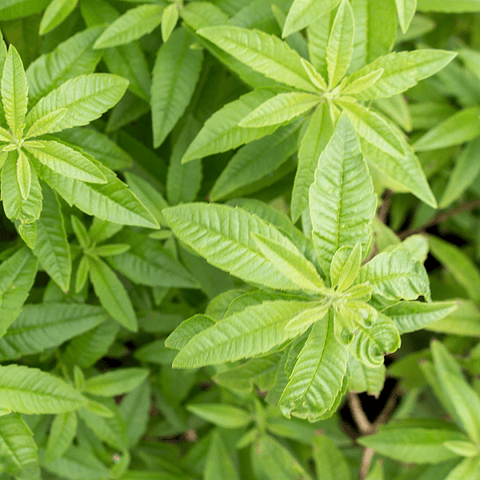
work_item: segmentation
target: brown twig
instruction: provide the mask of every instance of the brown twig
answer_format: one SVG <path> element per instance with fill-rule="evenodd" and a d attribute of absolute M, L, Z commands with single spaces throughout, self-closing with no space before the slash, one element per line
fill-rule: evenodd
<path fill-rule="evenodd" d="M 430 220 L 419 227 L 412 229 L 408 229 L 404 231 L 399 233 L 399 238 L 403 240 L 411 235 L 424 232 L 428 228 L 432 226 L 436 225 L 452 217 L 480 207 L 480 200 L 474 200 L 472 201 L 466 202 L 461 205 L 460 206 L 450 210 L 438 213 L 437 215 Z"/>
<path fill-rule="evenodd" d="M 348 396 L 348 402 L 351 413 L 361 435 L 366 435 L 374 433 L 374 427 L 367 417 L 364 411 L 359 398 L 358 394 L 350 392 Z"/>
<path fill-rule="evenodd" d="M 390 208 L 393 192 L 392 190 L 387 189 L 384 194 L 382 203 L 378 210 L 377 217 L 382 223 L 385 223 L 388 212 Z"/>
<path fill-rule="evenodd" d="M 401 391 L 400 384 L 397 384 L 392 391 L 383 409 L 379 415 L 378 415 L 373 424 L 375 431 L 379 425 L 387 422 L 396 405 L 396 403 Z"/>

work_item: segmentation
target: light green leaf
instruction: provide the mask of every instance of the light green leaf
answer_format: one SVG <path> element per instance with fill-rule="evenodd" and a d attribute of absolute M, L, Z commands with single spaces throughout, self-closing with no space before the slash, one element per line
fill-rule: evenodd
<path fill-rule="evenodd" d="M 78 0 L 52 0 L 46 9 L 43 15 L 42 19 L 40 23 L 39 34 L 44 35 L 56 27 L 66 19 L 75 8 Z"/>
<path fill-rule="evenodd" d="M 5 115 L 10 130 L 15 137 L 20 139 L 23 131 L 23 125 L 27 111 L 28 95 L 28 89 L 26 76 L 21 58 L 14 46 L 10 45 L 5 61 L 3 71 L 1 82 L 1 88 L 2 102 Z"/>
<path fill-rule="evenodd" d="M 255 128 L 287 123 L 293 120 L 314 107 L 320 102 L 320 96 L 311 94 L 294 92 L 282 93 L 268 100 L 253 111 L 239 123 L 239 126 L 247 128 Z"/>
<path fill-rule="evenodd" d="M 400 24 L 403 33 L 405 33 L 408 29 L 415 13 L 417 4 L 417 0 L 396 0 L 397 11 Z"/>
<path fill-rule="evenodd" d="M 161 25 L 162 39 L 164 43 L 168 40 L 177 23 L 179 16 L 179 12 L 177 4 L 170 4 L 163 10 Z"/>
<path fill-rule="evenodd" d="M 429 283 L 426 271 L 422 264 L 414 259 L 408 250 L 400 247 L 389 253 L 382 253 L 376 256 L 369 262 L 361 268 L 356 283 L 362 283 L 369 282 L 374 288 L 374 292 L 388 299 L 393 300 L 403 299 L 410 300 L 414 300 L 421 295 L 429 297 Z"/>
<path fill-rule="evenodd" d="M 42 141 L 42 148 L 38 148 L 34 146 L 28 141 L 24 143 L 24 148 L 43 164 L 53 171 L 63 176 L 76 179 L 85 182 L 101 184 L 105 184 L 107 180 L 100 170 L 86 157 L 77 151 L 64 144 L 51 140 L 49 141 Z"/>
<path fill-rule="evenodd" d="M 442 50 L 422 49 L 418 51 L 393 53 L 380 57 L 371 63 L 357 71 L 350 78 L 352 81 L 378 69 L 383 68 L 384 72 L 381 78 L 372 86 L 355 95 L 358 100 L 370 100 L 378 98 L 386 98 L 403 92 L 414 86 L 420 81 L 436 73 L 450 63 L 456 55 L 456 53 Z"/>
<path fill-rule="evenodd" d="M 435 236 L 427 235 L 431 253 L 451 272 L 454 277 L 465 289 L 470 298 L 478 304 L 480 303 L 480 273 L 478 268 L 470 258 L 457 247 Z"/>
<path fill-rule="evenodd" d="M 453 13 L 472 12 L 476 12 L 480 11 L 480 0 L 457 0 L 454 2 L 447 0 L 418 0 L 418 10 L 423 12 L 427 12 L 431 11 L 436 12 Z"/>
<path fill-rule="evenodd" d="M 0 416 L 0 461 L 7 472 L 16 478 L 33 480 L 40 479 L 40 468 L 38 459 L 37 448 L 32 432 L 19 413 Z"/>
<path fill-rule="evenodd" d="M 475 480 L 479 477 L 480 473 L 480 467 L 479 460 L 478 456 L 476 457 L 466 458 L 457 465 L 454 469 L 450 471 L 446 480 Z"/>
<path fill-rule="evenodd" d="M 138 327 L 135 313 L 126 289 L 113 271 L 109 268 L 107 264 L 98 258 L 92 257 L 88 257 L 89 269 L 89 275 L 96 294 L 105 310 L 118 322 L 130 331 L 137 331 Z"/>
<path fill-rule="evenodd" d="M 295 0 L 289 10 L 285 23 L 282 36 L 286 37 L 293 33 L 306 27 L 335 8 L 341 0 Z"/>
<path fill-rule="evenodd" d="M 361 363 L 354 357 L 350 355 L 348 360 L 347 369 L 348 382 L 350 390 L 360 393 L 362 392 L 366 392 L 370 395 L 379 396 L 383 388 L 386 374 L 386 369 L 384 364 L 374 367 L 365 365 Z"/>
<path fill-rule="evenodd" d="M 0 366 L 0 407 L 10 409 L 11 411 L 29 414 L 43 414 L 62 413 L 74 410 L 85 404 L 87 400 L 71 386 L 62 380 L 38 369 L 13 364 L 6 366 Z"/>
<path fill-rule="evenodd" d="M 160 146 L 185 111 L 194 92 L 200 73 L 203 57 L 202 50 L 191 48 L 195 38 L 184 29 L 179 29 L 171 35 L 168 42 L 162 45 L 158 50 L 152 74 L 151 94 L 152 124 L 154 139 L 154 147 Z"/>
<path fill-rule="evenodd" d="M 207 315 L 197 314 L 181 323 L 169 336 L 165 341 L 165 346 L 172 349 L 181 350 L 189 341 L 193 337 L 198 333 L 216 324 L 216 321 L 211 317 Z"/>
<path fill-rule="evenodd" d="M 310 188 L 310 214 L 312 222 L 314 243 L 319 262 L 324 272 L 329 272 L 332 259 L 336 251 L 343 246 L 354 245 L 360 241 L 363 253 L 367 251 L 370 240 L 370 224 L 375 214 L 376 202 L 371 179 L 365 162 L 362 157 L 359 142 L 351 124 L 346 117 L 342 116 L 337 125 L 333 135 L 324 151 L 320 157 L 315 175 L 315 182 Z"/>
<path fill-rule="evenodd" d="M 401 334 L 418 330 L 436 321 L 445 317 L 457 309 L 457 302 L 435 302 L 431 303 L 411 302 L 400 302 L 384 309 L 382 313 L 393 320 Z"/>
<path fill-rule="evenodd" d="M 106 111 L 112 107 L 121 99 L 128 85 L 128 81 L 116 75 L 97 73 L 99 74 L 82 75 L 67 81 L 41 99 L 29 112 L 26 119 L 27 129 L 31 127 L 37 120 L 52 112 L 65 107 L 68 111 L 55 127 L 53 131 L 59 131 L 76 126 L 85 125 L 98 118 Z"/>
<path fill-rule="evenodd" d="M 313 456 L 315 463 L 317 476 L 317 480 L 351 480 L 351 472 L 347 462 L 342 452 L 328 436 L 321 434 L 323 435 L 313 437 Z"/>
<path fill-rule="evenodd" d="M 358 274 L 362 259 L 362 251 L 361 244 L 357 243 L 353 248 L 348 246 L 341 247 L 334 255 L 330 268 L 330 276 L 332 287 L 333 288 L 337 287 L 337 290 L 341 292 L 349 288 L 353 283 Z"/>
<path fill-rule="evenodd" d="M 257 305 L 248 306 L 243 310 L 234 314 L 196 334 L 180 351 L 173 363 L 174 368 L 195 368 L 206 365 L 219 364 L 250 357 L 268 352 L 274 347 L 297 335 L 296 331 L 285 331 L 285 326 L 289 320 L 302 311 L 312 306 L 311 302 L 306 302 L 291 300 L 279 300 L 275 301 L 265 301 Z"/>
<path fill-rule="evenodd" d="M 247 426 L 253 419 L 251 414 L 244 410 L 234 406 L 226 404 L 202 403 L 198 404 L 190 404 L 186 407 L 188 411 L 211 423 L 224 428 L 238 428 Z"/>
<path fill-rule="evenodd" d="M 254 70 L 276 81 L 289 86 L 310 92 L 316 92 L 317 88 L 310 79 L 302 64 L 300 55 L 277 37 L 257 30 L 252 30 L 236 27 L 220 26 L 200 29 L 197 34 L 207 39 Z"/>
<path fill-rule="evenodd" d="M 342 95 L 352 95 L 354 96 L 369 87 L 375 84 L 383 74 L 384 70 L 385 69 L 381 68 L 370 72 L 363 76 L 355 78 L 354 80 L 350 80 L 351 77 L 349 77 L 346 85 L 341 91 Z"/>
<path fill-rule="evenodd" d="M 479 450 L 477 446 L 473 443 L 469 441 L 448 441 L 443 444 L 455 453 L 462 456 L 471 457 L 477 456 L 479 454 Z"/>
<path fill-rule="evenodd" d="M 217 431 L 213 432 L 211 441 L 206 460 L 204 472 L 204 480 L 223 480 L 227 479 L 232 480 L 240 480 L 240 477 L 236 469 L 233 464 L 231 459 L 219 433 Z"/>
<path fill-rule="evenodd" d="M 304 311 L 292 318 L 286 325 L 285 329 L 291 331 L 305 331 L 313 324 L 322 320 L 323 320 L 329 309 L 329 305 L 321 304 L 310 309 Z"/>
<path fill-rule="evenodd" d="M 116 396 L 130 391 L 137 387 L 142 383 L 143 383 L 149 374 L 149 370 L 142 368 L 132 367 L 130 368 L 118 369 L 88 378 L 85 383 L 85 392 L 97 396 L 107 397 Z"/>
<path fill-rule="evenodd" d="M 38 136 L 50 133 L 54 130 L 55 126 L 61 121 L 67 112 L 66 107 L 61 109 L 57 110 L 50 113 L 36 121 L 29 129 L 25 136 L 25 140 L 29 138 Z"/>
<path fill-rule="evenodd" d="M 456 303 L 458 308 L 447 316 L 428 325 L 424 328 L 431 331 L 448 333 L 465 336 L 480 336 L 480 311 L 478 307 L 474 302 L 467 300 L 458 300 Z"/>
<path fill-rule="evenodd" d="M 16 164 L 16 176 L 21 195 L 23 198 L 23 200 L 27 200 L 30 194 L 30 190 L 32 185 L 32 179 L 31 166 L 29 161 L 27 157 L 23 151 L 19 149 L 18 154 L 18 158 Z"/>
<path fill-rule="evenodd" d="M 212 115 L 205 123 L 202 129 L 192 143 L 183 157 L 182 162 L 185 162 L 232 149 L 244 144 L 258 139 L 273 132 L 278 126 L 247 129 L 238 126 L 239 122 L 263 103 L 275 95 L 267 90 L 255 90 L 242 96 L 237 100 L 226 105 Z"/>
<path fill-rule="evenodd" d="M 89 74 L 93 72 L 101 57 L 101 52 L 96 52 L 92 50 L 92 46 L 98 36 L 104 28 L 103 26 L 89 28 L 74 35 L 64 42 L 60 43 L 52 52 L 41 56 L 31 63 L 26 72 L 29 89 L 29 102 L 31 106 L 35 105 L 41 98 L 70 79 L 80 75 Z"/>
<path fill-rule="evenodd" d="M 299 356 L 289 380 L 280 400 L 279 404 L 284 414 L 288 416 L 293 415 L 313 421 L 324 414 L 333 404 L 341 390 L 346 371 L 347 360 L 348 356 L 346 347 L 336 341 L 333 330 L 333 320 L 330 313 L 327 318 L 315 323 L 307 340 Z"/>
<path fill-rule="evenodd" d="M 413 147 L 418 151 L 423 151 L 444 148 L 454 145 L 459 145 L 480 136 L 480 106 L 475 106 L 461 110 L 430 130 L 422 137 L 414 143 Z"/>
<path fill-rule="evenodd" d="M 137 39 L 151 32 L 161 23 L 164 7 L 154 4 L 152 5 L 141 5 L 135 8 L 131 9 L 111 23 L 95 42 L 93 49 L 101 49 L 125 44 Z"/>
<path fill-rule="evenodd" d="M 352 8 L 348 0 L 342 0 L 336 14 L 332 27 L 326 49 L 326 56 L 329 84 L 330 89 L 335 87 L 345 75 L 349 66 L 353 51 L 354 33 L 354 20 Z"/>
<path fill-rule="evenodd" d="M 257 233 L 252 233 L 253 238 L 260 252 L 274 264 L 279 272 L 293 281 L 300 289 L 317 293 L 323 293 L 326 289 L 323 281 L 316 270 L 313 264 L 306 259 L 298 250 L 294 245 L 289 248 L 283 244 Z"/>
<path fill-rule="evenodd" d="M 76 412 L 72 411 L 56 415 L 50 428 L 46 451 L 46 458 L 47 462 L 51 462 L 61 457 L 68 449 L 72 444 L 77 432 L 77 426 L 78 422 Z"/>
<path fill-rule="evenodd" d="M 24 306 L 23 310 L 18 317 L 0 340 L 0 361 L 16 359 L 41 352 L 48 348 L 57 347 L 64 342 L 97 326 L 108 318 L 108 314 L 100 307 L 88 305 L 49 302 L 42 304 L 32 304 Z"/>
<path fill-rule="evenodd" d="M 412 427 L 392 427 L 394 426 L 382 430 L 373 435 L 361 438 L 357 440 L 361 445 L 372 448 L 377 452 L 388 457 L 404 462 L 419 463 L 439 463 L 458 456 L 443 445 L 443 442 L 454 440 L 464 440 L 465 436 L 461 433 L 457 431 L 449 429 Z"/>

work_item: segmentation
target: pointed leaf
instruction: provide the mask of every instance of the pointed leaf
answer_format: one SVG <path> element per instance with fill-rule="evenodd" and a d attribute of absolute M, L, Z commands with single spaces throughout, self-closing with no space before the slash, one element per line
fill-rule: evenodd
<path fill-rule="evenodd" d="M 317 480 L 351 480 L 351 471 L 345 458 L 341 451 L 329 437 L 325 435 L 315 436 L 313 442 L 313 457 L 315 462 L 317 475 Z"/>
<path fill-rule="evenodd" d="M 53 0 L 48 6 L 43 15 L 40 25 L 39 31 L 40 35 L 44 35 L 56 27 L 66 19 L 75 8 L 77 4 L 78 0 Z"/>
<path fill-rule="evenodd" d="M 24 200 L 27 200 L 29 196 L 32 183 L 32 178 L 30 162 L 25 154 L 22 150 L 18 150 L 18 158 L 16 164 L 16 176 L 20 192 Z"/>
<path fill-rule="evenodd" d="M 226 479 L 235 480 L 240 480 L 240 477 L 218 432 L 214 432 L 212 438 L 206 460 L 203 480 L 222 480 Z"/>
<path fill-rule="evenodd" d="M 417 0 L 396 0 L 397 11 L 400 24 L 403 33 L 405 33 L 408 29 L 415 13 L 417 4 Z"/>
<path fill-rule="evenodd" d="M 72 444 L 77 432 L 77 427 L 78 421 L 76 412 L 72 411 L 67 413 L 57 414 L 54 419 L 51 426 L 46 451 L 46 457 L 48 463 L 61 457 L 68 449 Z"/>
<path fill-rule="evenodd" d="M 98 375 L 88 378 L 85 383 L 85 392 L 94 395 L 105 397 L 116 396 L 130 391 L 137 387 L 146 379 L 149 374 L 149 370 L 142 368 L 133 368 L 116 369 L 103 374 Z"/>
<path fill-rule="evenodd" d="M 171 4 L 166 7 L 163 12 L 162 17 L 161 29 L 163 42 L 167 42 L 170 36 L 176 25 L 179 17 L 179 7 L 175 4 Z"/>
<path fill-rule="evenodd" d="M 46 134 L 50 133 L 54 131 L 55 127 L 63 118 L 67 111 L 66 107 L 61 109 L 56 110 L 39 119 L 33 124 L 25 135 L 25 139 L 32 137 L 40 136 Z"/>
<path fill-rule="evenodd" d="M 190 404 L 186 407 L 188 411 L 209 422 L 224 428 L 237 428 L 244 427 L 251 423 L 253 419 L 252 415 L 246 411 L 232 405 L 208 403 L 201 404 Z"/>

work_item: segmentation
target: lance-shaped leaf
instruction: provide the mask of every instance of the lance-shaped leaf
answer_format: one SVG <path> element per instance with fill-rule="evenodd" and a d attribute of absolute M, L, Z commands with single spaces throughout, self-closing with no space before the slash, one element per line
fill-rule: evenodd
<path fill-rule="evenodd" d="M 434 11 L 432 12 L 455 13 L 472 12 L 476 12 L 480 11 L 480 4 L 479 0 L 458 0 L 455 2 L 451 2 L 448 0 L 418 0 L 418 10 L 423 12 L 427 12 Z"/>
<path fill-rule="evenodd" d="M 67 112 L 67 108 L 63 108 L 58 110 L 54 111 L 39 119 L 33 124 L 27 132 L 25 136 L 25 140 L 29 138 L 38 136 L 50 133 L 54 130 L 56 125 L 60 122 Z"/>
<path fill-rule="evenodd" d="M 54 141 L 42 141 L 42 147 L 38 148 L 29 142 L 24 142 L 24 148 L 43 164 L 53 171 L 64 176 L 91 183 L 98 183 L 102 184 L 107 182 L 106 178 L 96 166 L 87 158 L 77 151 L 61 143 Z"/>
<path fill-rule="evenodd" d="M 332 27 L 326 50 L 326 56 L 329 84 L 329 88 L 334 88 L 345 75 L 349 66 L 353 51 L 354 31 L 354 20 L 352 8 L 348 0 L 343 0 L 338 9 Z"/>
<path fill-rule="evenodd" d="M 45 414 L 62 413 L 76 409 L 85 404 L 87 400 L 69 384 L 54 376 L 35 368 L 11 364 L 7 366 L 0 366 L 0 407 L 16 412 L 31 414 Z"/>
<path fill-rule="evenodd" d="M 287 16 L 282 34 L 283 37 L 287 37 L 291 34 L 308 26 L 316 20 L 326 14 L 338 5 L 341 0 L 295 0 L 290 8 Z"/>
<path fill-rule="evenodd" d="M 79 0 L 53 0 L 48 6 L 43 15 L 40 25 L 39 32 L 41 36 L 47 33 L 52 30 L 65 20 L 75 8 Z"/>
<path fill-rule="evenodd" d="M 458 300 L 456 303 L 457 309 L 449 315 L 426 326 L 425 329 L 437 332 L 442 332 L 465 336 L 480 336 L 480 310 L 475 302 L 467 300 Z"/>
<path fill-rule="evenodd" d="M 162 39 L 164 43 L 168 40 L 177 23 L 179 16 L 179 7 L 175 4 L 170 4 L 163 10 L 161 27 Z"/>
<path fill-rule="evenodd" d="M 361 268 L 356 283 L 362 283 L 369 282 L 374 288 L 374 292 L 390 300 L 397 300 L 401 299 L 414 300 L 421 295 L 428 297 L 430 293 L 428 277 L 424 267 L 419 261 L 414 260 L 410 252 L 406 249 L 402 247 L 396 249 L 390 253 L 382 253 L 378 255 Z"/>
<path fill-rule="evenodd" d="M 43 304 L 26 305 L 18 317 L 0 340 L 0 360 L 4 361 L 19 358 L 23 356 L 41 352 L 48 348 L 55 347 L 72 338 L 94 328 L 108 318 L 108 314 L 101 307 L 88 305 L 50 302 Z"/>
<path fill-rule="evenodd" d="M 94 49 L 100 49 L 125 44 L 137 39 L 151 32 L 160 24 L 162 17 L 163 7 L 159 5 L 141 5 L 131 9 L 111 23 L 95 42 Z"/>
<path fill-rule="evenodd" d="M 14 151 L 9 153 L 1 172 L 1 197 L 6 216 L 13 220 L 17 219 L 26 223 L 32 223 L 39 218 L 42 207 L 42 194 L 38 178 L 34 169 L 30 169 L 30 185 L 28 199 L 24 198 L 18 181 L 17 156 Z M 23 159 L 25 156 L 22 151 Z"/>
<path fill-rule="evenodd" d="M 277 37 L 260 31 L 227 26 L 201 28 L 197 33 L 219 47 L 254 70 L 274 80 L 292 87 L 314 93 L 318 90 L 311 80 L 302 64 L 300 55 Z"/>
<path fill-rule="evenodd" d="M 191 404 L 187 406 L 187 410 L 193 413 L 203 419 L 218 426 L 225 428 L 238 428 L 247 426 L 253 419 L 251 414 L 240 408 L 228 405 L 209 403 L 200 403 L 198 404 Z"/>
<path fill-rule="evenodd" d="M 313 440 L 313 456 L 316 466 L 317 480 L 351 480 L 351 472 L 347 462 L 342 452 L 328 436 L 324 435 L 315 436 Z"/>
<path fill-rule="evenodd" d="M 270 288 L 288 290 L 298 290 L 298 286 L 291 280 L 279 271 L 273 261 L 265 257 L 259 250 L 251 234 L 257 233 L 277 242 L 290 250 L 296 250 L 293 244 L 274 227 L 258 217 L 240 208 L 234 208 L 222 205 L 197 203 L 167 208 L 163 212 L 167 222 L 177 237 L 204 257 L 209 263 L 238 277 L 245 281 L 263 285 Z"/>
<path fill-rule="evenodd" d="M 267 301 L 247 307 L 243 310 L 227 317 L 223 320 L 197 334 L 180 350 L 173 363 L 174 368 L 195 368 L 207 365 L 220 364 L 254 356 L 268 352 L 274 347 L 298 335 L 298 331 L 285 331 L 285 326 L 289 320 L 302 311 L 312 306 L 311 302 L 306 302 L 290 300 L 278 300 L 276 301 Z"/>
<path fill-rule="evenodd" d="M 275 95 L 267 90 L 255 90 L 242 96 L 237 100 L 226 105 L 212 115 L 205 123 L 202 129 L 192 143 L 183 157 L 182 162 L 185 162 L 232 149 L 244 144 L 258 139 L 273 132 L 278 127 L 274 126 L 247 129 L 238 126 L 239 122 L 263 103 Z"/>
<path fill-rule="evenodd" d="M 67 108 L 67 113 L 55 126 L 54 131 L 59 131 L 76 126 L 85 125 L 98 118 L 105 112 L 116 104 L 124 94 L 128 85 L 128 81 L 116 75 L 99 73 L 79 76 L 66 82 L 42 98 L 29 112 L 26 119 L 27 129 L 43 116 L 62 108 Z"/>
<path fill-rule="evenodd" d="M 110 396 L 114 396 L 131 391 L 138 386 L 146 379 L 149 374 L 149 370 L 142 368 L 125 368 L 123 369 L 113 370 L 103 374 L 88 378 L 85 383 L 85 392 L 89 393 L 93 395 L 109 397 Z"/>
<path fill-rule="evenodd" d="M 385 382 L 386 370 L 384 364 L 375 367 L 367 366 L 360 362 L 354 357 L 350 355 L 348 360 L 347 369 L 348 382 L 350 391 L 361 392 L 366 392 L 370 395 L 378 396 L 382 390 Z"/>
<path fill-rule="evenodd" d="M 220 480 L 225 479 L 236 480 L 240 480 L 240 477 L 218 432 L 214 430 L 212 437 L 206 460 L 204 475 L 204 480 Z"/>
<path fill-rule="evenodd" d="M 203 57 L 202 50 L 190 48 L 195 38 L 184 29 L 178 29 L 171 36 L 168 42 L 162 45 L 158 50 L 152 74 L 151 94 L 152 124 L 155 148 L 160 146 L 173 128 L 187 107 L 194 92 L 200 73 Z"/>
<path fill-rule="evenodd" d="M 435 302 L 431 303 L 411 302 L 400 302 L 384 309 L 382 313 L 392 319 L 401 334 L 418 330 L 448 315 L 457 309 L 457 302 Z"/>
<path fill-rule="evenodd" d="M 323 320 L 315 323 L 307 340 L 299 356 L 287 385 L 280 400 L 279 404 L 284 414 L 288 416 L 292 414 L 313 421 L 324 414 L 333 404 L 342 387 L 344 377 L 345 377 L 348 354 L 347 348 L 336 341 L 334 334 L 332 314 L 330 314 Z"/>
<path fill-rule="evenodd" d="M 21 58 L 14 46 L 11 45 L 8 52 L 4 65 L 1 83 L 1 91 L 3 108 L 8 125 L 13 135 L 18 138 L 22 136 L 22 126 L 27 112 L 28 94 L 28 89 L 26 76 Z"/>
<path fill-rule="evenodd" d="M 51 462 L 62 456 L 72 444 L 77 432 L 78 421 L 76 412 L 72 411 L 56 415 L 52 423 L 49 434 L 46 451 L 46 456 L 47 462 Z"/>
<path fill-rule="evenodd" d="M 32 432 L 19 413 L 0 416 L 0 460 L 8 473 L 19 479 L 40 479 L 40 468 L 38 459 L 37 448 Z"/>
<path fill-rule="evenodd" d="M 211 317 L 207 315 L 197 314 L 181 323 L 169 336 L 165 341 L 165 346 L 172 349 L 181 350 L 189 341 L 193 337 L 198 333 L 210 327 L 215 325 L 216 321 Z"/>
<path fill-rule="evenodd" d="M 105 262 L 98 258 L 90 257 L 88 259 L 90 279 L 93 285 L 95 292 L 106 311 L 116 320 L 127 329 L 133 331 L 137 331 L 138 327 L 135 313 L 126 289 L 116 275 Z"/>
<path fill-rule="evenodd" d="M 31 63 L 26 72 L 29 89 L 29 103 L 33 106 L 44 96 L 54 89 L 58 87 L 69 79 L 76 77 L 80 75 L 89 74 L 93 72 L 101 57 L 101 52 L 92 51 L 92 46 L 99 34 L 103 31 L 104 27 L 96 26 L 79 32 L 57 46 L 52 52 L 41 56 Z"/>
<path fill-rule="evenodd" d="M 285 246 L 285 245 L 260 234 L 254 233 L 252 235 L 259 251 L 277 267 L 278 271 L 293 281 L 300 289 L 317 293 L 321 293 L 325 291 L 324 283 L 312 263 L 307 260 L 298 250 L 294 245 L 292 249 Z"/>
<path fill-rule="evenodd" d="M 375 214 L 376 200 L 373 190 L 372 181 L 365 162 L 361 155 L 360 144 L 351 124 L 346 117 L 342 116 L 329 143 L 320 157 L 315 175 L 315 182 L 310 189 L 310 214 L 312 222 L 314 243 L 319 262 L 324 272 L 328 272 L 334 254 L 342 246 L 354 246 L 357 242 L 361 243 L 362 251 L 366 253 L 370 240 L 370 224 Z"/>
<path fill-rule="evenodd" d="M 317 105 L 321 100 L 319 96 L 313 94 L 294 92 L 282 93 L 268 100 L 258 107 L 240 122 L 239 126 L 248 128 L 263 127 L 272 125 L 283 124 L 291 121 L 303 114 Z"/>
<path fill-rule="evenodd" d="M 383 68 L 384 72 L 381 78 L 374 84 L 356 95 L 359 100 L 372 100 L 378 98 L 386 98 L 403 92 L 416 85 L 419 81 L 428 77 L 436 73 L 450 63 L 457 53 L 440 50 L 424 49 L 418 51 L 393 53 L 383 56 L 357 71 L 350 78 L 352 81 L 371 72 Z"/>
<path fill-rule="evenodd" d="M 353 283 L 358 274 L 360 268 L 362 257 L 362 251 L 361 246 L 358 242 L 353 248 L 346 246 L 340 248 L 334 255 L 330 268 L 330 277 L 333 288 L 337 287 L 338 291 L 343 291 L 349 288 Z"/>
<path fill-rule="evenodd" d="M 16 163 L 16 176 L 21 195 L 23 200 L 27 200 L 29 196 L 32 183 L 32 179 L 31 166 L 29 161 L 27 157 L 23 151 L 19 149 L 18 153 L 18 157 Z"/>
<path fill-rule="evenodd" d="M 396 0 L 396 3 L 399 21 L 403 34 L 407 31 L 415 14 L 417 4 L 417 0 Z"/>
<path fill-rule="evenodd" d="M 353 80 L 349 77 L 346 85 L 341 91 L 343 95 L 353 96 L 358 93 L 362 91 L 372 85 L 374 85 L 383 74 L 384 70 L 382 69 L 378 69 L 364 75 Z"/>
<path fill-rule="evenodd" d="M 106 178 L 108 183 L 102 184 L 85 183 L 78 180 L 60 175 L 38 161 L 34 161 L 35 167 L 41 177 L 71 205 L 75 205 L 81 210 L 88 214 L 116 223 L 141 226 L 149 228 L 158 228 L 156 221 L 152 215 L 128 188 L 113 172 L 95 161 L 92 157 L 88 157 Z"/>

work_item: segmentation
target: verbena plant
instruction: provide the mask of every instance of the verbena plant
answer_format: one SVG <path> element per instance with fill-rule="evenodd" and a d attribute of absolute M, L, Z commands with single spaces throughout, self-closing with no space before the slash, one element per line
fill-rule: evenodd
<path fill-rule="evenodd" d="M 0 187 L 3 210 L 0 217 L 0 479 L 91 480 L 383 480 L 475 480 L 480 478 L 480 351 L 476 340 L 480 335 L 479 217 L 480 89 L 480 2 L 476 0 L 258 0 L 170 2 L 157 0 L 4 0 L 0 6 Z"/>

